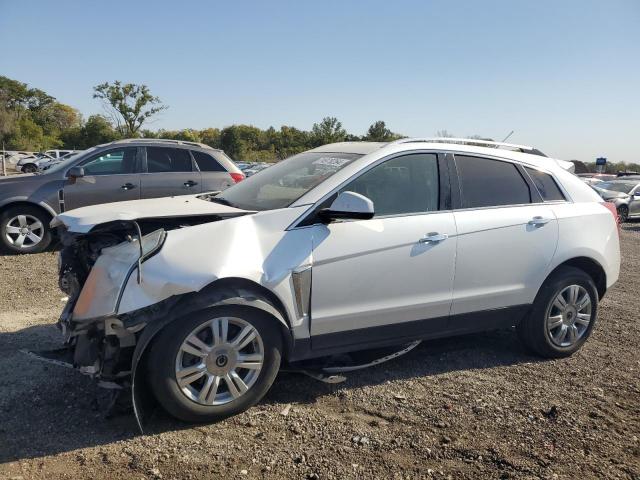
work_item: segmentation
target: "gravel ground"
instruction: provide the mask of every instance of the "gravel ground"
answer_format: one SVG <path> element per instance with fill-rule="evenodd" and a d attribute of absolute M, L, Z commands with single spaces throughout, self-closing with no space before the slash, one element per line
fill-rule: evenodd
<path fill-rule="evenodd" d="M 602 302 L 599 324 L 584 348 L 570 359 L 543 361 L 525 353 L 510 330 L 424 343 L 406 356 L 383 365 L 349 375 L 347 383 L 330 386 L 296 374 L 281 374 L 265 399 L 250 411 L 218 424 L 194 427 L 161 417 L 150 435 L 138 436 L 133 416 L 126 414 L 107 419 L 97 406 L 99 391 L 90 380 L 72 370 L 32 360 L 19 349 L 44 349 L 58 346 L 59 334 L 53 325 L 63 305 L 56 283 L 54 253 L 0 259 L 0 478 L 28 479 L 83 478 L 286 478 L 307 479 L 380 478 L 640 478 L 640 332 L 638 298 L 640 287 L 640 223 L 625 224 L 622 234 L 623 267 L 620 281 Z"/>

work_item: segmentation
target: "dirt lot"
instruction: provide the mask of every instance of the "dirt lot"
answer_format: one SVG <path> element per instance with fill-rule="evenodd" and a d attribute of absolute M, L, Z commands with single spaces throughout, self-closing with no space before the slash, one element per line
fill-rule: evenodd
<path fill-rule="evenodd" d="M 620 281 L 602 303 L 599 325 L 584 349 L 568 360 L 542 361 L 525 353 L 510 330 L 426 343 L 400 359 L 349 376 L 345 384 L 327 385 L 296 374 L 281 374 L 267 397 L 250 411 L 218 424 L 192 427 L 161 417 L 150 435 L 138 436 L 132 414 L 106 419 L 96 405 L 97 389 L 88 378 L 68 369 L 32 360 L 19 350 L 57 347 L 60 337 L 53 324 L 63 304 L 55 280 L 56 255 L 50 253 L 25 257 L 0 257 L 0 478 L 28 479 L 81 478 L 321 478 L 621 478 L 640 479 L 640 250 L 640 223 L 626 225 L 622 233 L 623 267 Z"/>

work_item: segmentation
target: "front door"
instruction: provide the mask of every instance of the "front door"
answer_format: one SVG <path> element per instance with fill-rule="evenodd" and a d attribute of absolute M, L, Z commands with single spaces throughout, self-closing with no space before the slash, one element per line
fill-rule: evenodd
<path fill-rule="evenodd" d="M 373 344 L 418 336 L 445 328 L 451 306 L 456 244 L 456 229 L 452 211 L 442 211 L 437 155 L 428 153 L 416 153 L 393 158 L 375 166 L 340 190 L 353 191 L 371 198 L 376 213 L 373 219 L 367 220 L 337 222 L 326 225 L 318 224 L 313 227 L 311 325 L 312 349 L 318 349 L 362 343 Z"/>
<path fill-rule="evenodd" d="M 63 189 L 65 206 L 65 210 L 91 205 L 140 199 L 140 175 L 138 167 L 138 149 L 134 147 L 121 147 L 96 154 L 80 164 L 84 170 L 84 176 L 79 178 L 67 178 Z"/>
<path fill-rule="evenodd" d="M 141 174 L 141 182 L 142 198 L 152 198 L 193 194 L 202 192 L 201 173 L 194 167 L 189 151 L 185 149 L 165 147 L 146 147 L 146 173 Z"/>

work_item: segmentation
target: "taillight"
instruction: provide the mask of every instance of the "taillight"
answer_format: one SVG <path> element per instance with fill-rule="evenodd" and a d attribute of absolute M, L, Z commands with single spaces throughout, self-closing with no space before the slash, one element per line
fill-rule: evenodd
<path fill-rule="evenodd" d="M 239 183 L 241 181 L 245 179 L 245 175 L 242 173 L 230 173 L 230 175 L 235 183 Z"/>
<path fill-rule="evenodd" d="M 611 212 L 615 219 L 617 226 L 618 224 L 618 229 L 620 229 L 620 223 L 616 205 L 610 202 L 602 202 L 600 203 L 604 206 Z"/>

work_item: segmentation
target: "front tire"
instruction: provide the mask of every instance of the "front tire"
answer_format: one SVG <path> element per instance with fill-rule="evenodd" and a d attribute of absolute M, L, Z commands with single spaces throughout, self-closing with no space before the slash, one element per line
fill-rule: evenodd
<path fill-rule="evenodd" d="M 573 267 L 561 267 L 546 280 L 537 295 L 529 315 L 517 325 L 517 332 L 520 339 L 530 350 L 545 358 L 557 358 L 568 357 L 580 349 L 590 335 L 596 323 L 598 304 L 598 293 L 592 278 L 583 271 Z"/>
<path fill-rule="evenodd" d="M 34 164 L 27 164 L 22 167 L 22 173 L 35 173 L 38 169 L 36 165 Z"/>
<path fill-rule="evenodd" d="M 281 360 L 282 340 L 276 320 L 252 309 L 233 306 L 226 306 L 207 309 L 170 323 L 159 335 L 152 345 L 147 365 L 151 388 L 160 404 L 174 417 L 189 422 L 215 422 L 244 411 L 258 402 L 269 390 L 278 372 Z"/>
<path fill-rule="evenodd" d="M 26 205 L 11 207 L 0 213 L 0 250 L 11 253 L 39 253 L 44 251 L 48 247 L 51 242 L 52 238 L 51 232 L 49 227 L 50 217 L 38 208 Z"/>
<path fill-rule="evenodd" d="M 627 206 L 625 205 L 621 205 L 617 210 L 620 223 L 624 223 L 627 222 L 629 214 L 629 210 Z"/>

